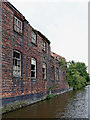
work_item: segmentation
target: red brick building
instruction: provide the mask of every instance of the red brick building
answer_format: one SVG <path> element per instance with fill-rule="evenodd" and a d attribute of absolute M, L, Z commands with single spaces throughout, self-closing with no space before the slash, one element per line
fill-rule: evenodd
<path fill-rule="evenodd" d="M 65 73 L 60 67 L 58 63 L 58 58 L 62 56 L 60 56 L 56 54 L 51 52 L 50 45 L 50 41 L 40 32 L 32 27 L 22 14 L 10 3 L 8 2 L 3 2 L 2 5 L 2 102 L 4 107 L 3 112 L 13 109 L 12 103 L 17 102 L 19 105 L 19 102 L 23 100 L 23 101 L 27 100 L 29 102 L 25 102 L 25 105 L 30 104 L 32 100 L 33 101 L 35 102 L 41 100 L 43 96 L 47 95 L 49 87 L 55 84 L 56 86 L 52 92 L 59 92 L 64 90 L 68 88 L 68 84 L 66 82 Z M 11 107 L 7 109 L 8 104 Z"/>

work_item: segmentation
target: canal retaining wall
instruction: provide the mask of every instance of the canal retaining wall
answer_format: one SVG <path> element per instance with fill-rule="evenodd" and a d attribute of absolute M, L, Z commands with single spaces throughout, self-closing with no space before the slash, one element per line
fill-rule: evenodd
<path fill-rule="evenodd" d="M 46 93 L 43 94 L 43 92 L 40 93 L 30 94 L 29 95 L 19 96 L 14 97 L 10 98 L 6 98 L 5 100 L 5 98 L 1 101 L 3 101 L 2 112 L 2 113 L 6 113 L 12 111 L 25 107 L 29 105 L 31 105 L 38 102 L 42 101 L 42 98 L 46 98 L 48 94 Z M 57 91 L 53 91 L 52 94 L 56 95 L 54 96 L 62 94 L 66 92 L 68 92 L 74 89 L 70 88 L 67 88 L 69 89 L 62 89 L 61 91 L 61 89 Z"/>

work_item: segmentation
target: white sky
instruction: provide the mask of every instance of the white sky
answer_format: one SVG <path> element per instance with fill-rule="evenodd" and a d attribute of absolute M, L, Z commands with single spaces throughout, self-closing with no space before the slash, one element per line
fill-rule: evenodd
<path fill-rule="evenodd" d="M 25 17 L 29 22 L 31 26 L 38 30 L 48 38 L 51 42 L 51 50 L 62 56 L 66 58 L 67 61 L 72 60 L 83 62 L 85 62 L 87 66 L 88 64 L 88 0 L 9 0 Z"/>

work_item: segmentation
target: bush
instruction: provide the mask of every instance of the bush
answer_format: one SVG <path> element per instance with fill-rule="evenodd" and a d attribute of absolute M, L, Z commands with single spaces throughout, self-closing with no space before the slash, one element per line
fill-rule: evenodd
<path fill-rule="evenodd" d="M 49 96 L 48 94 L 46 99 L 51 99 L 54 95 L 53 94 L 49 94 Z"/>

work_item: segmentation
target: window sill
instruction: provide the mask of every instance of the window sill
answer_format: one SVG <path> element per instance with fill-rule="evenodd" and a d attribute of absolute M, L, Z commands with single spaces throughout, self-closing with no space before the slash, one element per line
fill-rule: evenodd
<path fill-rule="evenodd" d="M 24 78 L 21 76 L 13 76 L 13 78 Z"/>
<path fill-rule="evenodd" d="M 19 35 L 23 37 L 23 33 L 20 33 L 14 30 L 14 32 L 15 32 Z"/>
<path fill-rule="evenodd" d="M 36 82 L 37 80 L 37 78 L 31 78 L 32 83 L 33 82 Z"/>
<path fill-rule="evenodd" d="M 47 79 L 43 79 L 43 81 L 47 81 Z"/>

